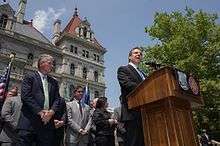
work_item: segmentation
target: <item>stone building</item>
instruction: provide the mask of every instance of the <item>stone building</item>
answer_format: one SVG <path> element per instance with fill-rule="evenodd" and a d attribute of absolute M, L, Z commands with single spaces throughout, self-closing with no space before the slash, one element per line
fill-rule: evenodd
<path fill-rule="evenodd" d="M 69 23 L 61 31 L 61 21 L 57 19 L 54 23 L 54 29 L 52 41 L 49 40 L 32 25 L 32 21 L 28 21 L 24 20 L 25 10 L 27 0 L 20 0 L 17 14 L 8 3 L 3 3 L 0 7 L 0 74 L 3 73 L 9 61 L 9 56 L 12 52 L 17 55 L 13 63 L 11 75 L 10 86 L 15 85 L 20 86 L 23 77 L 26 73 L 37 69 L 37 60 L 39 55 L 45 53 L 50 54 L 55 58 L 54 69 L 51 75 L 57 79 L 60 85 L 60 93 L 62 97 L 68 99 L 73 88 L 78 85 L 85 86 L 88 82 L 91 98 L 105 95 L 105 91 L 104 68 L 104 54 L 106 53 L 106 49 L 99 44 L 95 37 L 90 24 L 87 20 L 81 20 L 76 9 Z"/>

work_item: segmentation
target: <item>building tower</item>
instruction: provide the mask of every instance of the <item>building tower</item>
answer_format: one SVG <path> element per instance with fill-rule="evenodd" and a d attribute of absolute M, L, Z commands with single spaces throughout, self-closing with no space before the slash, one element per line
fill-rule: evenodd
<path fill-rule="evenodd" d="M 25 12 L 27 0 L 20 0 L 19 5 L 19 7 L 16 15 L 17 19 L 17 22 L 22 23 L 23 23 L 24 18 L 25 14 Z"/>
<path fill-rule="evenodd" d="M 60 92 L 62 96 L 66 98 L 70 98 L 73 88 L 78 85 L 85 86 L 88 81 L 89 84 L 91 97 L 97 97 L 105 95 L 105 91 L 104 70 L 105 69 L 104 64 L 104 54 L 106 53 L 106 49 L 99 44 L 95 37 L 92 29 L 90 24 L 86 18 L 83 20 L 79 17 L 77 8 L 75 8 L 75 11 L 72 17 L 68 23 L 62 31 L 60 31 L 60 22 L 59 20 L 54 23 L 54 29 L 53 40 L 52 42 L 61 49 L 63 54 L 62 71 L 62 80 L 61 82 L 66 84 L 61 84 L 60 88 Z"/>

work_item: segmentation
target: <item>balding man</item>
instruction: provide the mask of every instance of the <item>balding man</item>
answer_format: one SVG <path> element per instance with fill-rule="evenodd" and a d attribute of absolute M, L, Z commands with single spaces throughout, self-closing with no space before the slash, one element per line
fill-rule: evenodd
<path fill-rule="evenodd" d="M 25 76 L 22 83 L 21 94 L 21 99 L 23 103 L 21 111 L 21 116 L 18 125 L 19 132 L 18 132 L 21 142 L 19 145 L 24 146 L 31 146 L 33 142 L 38 146 L 52 146 L 54 135 L 54 128 L 55 130 L 54 121 L 54 115 L 59 109 L 59 102 L 60 100 L 58 82 L 54 78 L 48 75 L 52 71 L 53 65 L 54 60 L 52 56 L 46 54 L 42 54 L 39 58 L 38 63 L 38 71 L 35 71 L 26 75 Z"/>

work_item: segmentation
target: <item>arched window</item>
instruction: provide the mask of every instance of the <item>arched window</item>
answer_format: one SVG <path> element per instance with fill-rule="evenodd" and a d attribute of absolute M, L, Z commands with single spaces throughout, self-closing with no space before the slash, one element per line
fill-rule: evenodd
<path fill-rule="evenodd" d="M 74 76 L 75 74 L 75 65 L 72 63 L 71 62 L 70 69 L 70 74 Z"/>
<path fill-rule="evenodd" d="M 83 69 L 83 79 L 87 79 L 87 68 L 85 66 Z"/>
<path fill-rule="evenodd" d="M 94 94 L 94 98 L 98 98 L 99 96 L 99 91 L 95 91 Z"/>
<path fill-rule="evenodd" d="M 86 51 L 86 58 L 89 58 L 89 51 Z"/>
<path fill-rule="evenodd" d="M 8 16 L 4 14 L 2 14 L 0 18 L 0 28 L 6 28 Z"/>
<path fill-rule="evenodd" d="M 76 47 L 74 47 L 74 53 L 77 54 L 78 54 L 78 48 Z"/>
<path fill-rule="evenodd" d="M 94 81 L 97 82 L 98 82 L 98 71 L 94 71 Z"/>
<path fill-rule="evenodd" d="M 100 60 L 99 56 L 97 54 L 97 62 L 101 61 Z"/>
<path fill-rule="evenodd" d="M 27 59 L 27 64 L 30 65 L 34 64 L 33 63 L 33 54 L 31 53 L 29 53 L 27 57 L 28 61 Z"/>
<path fill-rule="evenodd" d="M 28 60 L 33 60 L 33 55 L 34 54 L 30 53 L 28 55 Z"/>
<path fill-rule="evenodd" d="M 82 56 L 85 57 L 86 55 L 86 50 L 82 50 Z"/>

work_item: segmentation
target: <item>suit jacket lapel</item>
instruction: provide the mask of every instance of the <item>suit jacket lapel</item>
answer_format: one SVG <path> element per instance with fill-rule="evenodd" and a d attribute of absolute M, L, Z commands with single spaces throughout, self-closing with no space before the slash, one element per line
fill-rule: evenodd
<path fill-rule="evenodd" d="M 39 86 L 41 89 L 43 93 L 44 93 L 42 81 L 40 76 L 38 72 L 37 71 L 35 72 L 37 80 L 39 84 Z"/>
<path fill-rule="evenodd" d="M 129 64 L 128 63 L 128 67 L 131 71 L 133 75 L 137 80 L 138 81 L 140 82 L 143 81 L 142 77 L 141 77 L 134 67 Z"/>
<path fill-rule="evenodd" d="M 48 94 L 50 95 L 51 91 L 50 93 L 52 85 L 51 81 L 51 77 L 49 76 L 47 76 L 48 86 Z M 51 96 L 49 96 L 49 97 L 50 97 Z"/>

